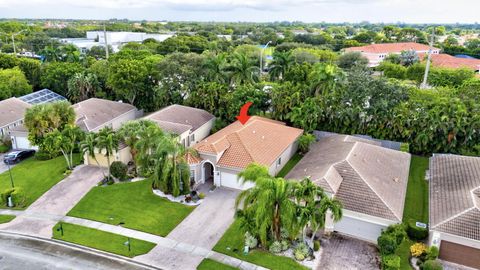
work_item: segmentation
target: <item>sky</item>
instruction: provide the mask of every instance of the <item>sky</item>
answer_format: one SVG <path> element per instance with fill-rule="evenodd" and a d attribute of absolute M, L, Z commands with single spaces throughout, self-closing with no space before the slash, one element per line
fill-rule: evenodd
<path fill-rule="evenodd" d="M 393 23 L 397 22 L 416 23 L 471 23 L 480 22 L 480 0 L 0 0 L 0 18 L 42 18 L 75 19 L 108 19 L 112 18 L 138 20 L 199 21 L 241 21 L 260 22 L 283 21 L 323 22 L 359 22 L 363 21 Z"/>

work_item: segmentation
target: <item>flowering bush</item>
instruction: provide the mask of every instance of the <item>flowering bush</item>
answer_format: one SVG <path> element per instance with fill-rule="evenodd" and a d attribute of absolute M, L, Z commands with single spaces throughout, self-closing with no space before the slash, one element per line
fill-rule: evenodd
<path fill-rule="evenodd" d="M 411 255 L 415 257 L 418 257 L 425 253 L 426 253 L 427 249 L 426 245 L 422 243 L 414 243 L 410 248 Z"/>

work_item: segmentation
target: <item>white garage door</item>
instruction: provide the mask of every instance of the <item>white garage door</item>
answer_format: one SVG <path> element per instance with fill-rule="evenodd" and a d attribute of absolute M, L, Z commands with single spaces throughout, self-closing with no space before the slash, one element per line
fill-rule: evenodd
<path fill-rule="evenodd" d="M 28 138 L 24 137 L 12 137 L 12 138 L 14 141 L 14 143 L 12 147 L 14 147 L 17 149 L 37 149 L 37 147 L 35 147 L 31 146 L 29 141 Z"/>
<path fill-rule="evenodd" d="M 351 217 L 345 216 L 338 222 L 334 226 L 334 230 L 338 232 L 364 240 L 371 242 L 376 242 L 381 233 L 381 230 L 386 228 L 386 226 L 368 222 Z"/>
<path fill-rule="evenodd" d="M 220 172 L 220 186 L 225 187 L 236 189 L 247 189 L 253 186 L 253 183 L 245 183 L 243 186 L 237 179 L 237 175 L 235 174 L 224 172 Z"/>

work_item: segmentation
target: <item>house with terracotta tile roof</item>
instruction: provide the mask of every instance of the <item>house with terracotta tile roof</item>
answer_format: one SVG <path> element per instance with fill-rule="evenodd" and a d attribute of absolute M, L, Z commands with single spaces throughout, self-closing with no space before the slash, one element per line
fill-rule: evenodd
<path fill-rule="evenodd" d="M 476 72 L 477 74 L 480 73 L 480 59 L 464 58 L 457 57 L 446 54 L 431 54 L 431 62 L 432 66 L 439 67 L 456 69 L 461 68 L 465 68 L 470 69 Z M 420 60 L 425 61 L 427 56 L 424 54 L 420 56 Z"/>
<path fill-rule="evenodd" d="M 193 147 L 199 153 L 198 157 L 193 157 L 187 158 L 190 164 L 192 179 L 198 184 L 204 183 L 210 180 L 215 186 L 219 186 L 236 189 L 247 189 L 253 185 L 246 182 L 243 186 L 237 178 L 237 174 L 242 171 L 251 163 L 256 163 L 267 166 L 271 175 L 276 175 L 297 151 L 297 140 L 303 134 L 303 130 L 291 127 L 282 122 L 256 116 L 252 116 L 244 125 L 237 121 L 201 141 Z"/>
<path fill-rule="evenodd" d="M 369 66 L 372 67 L 378 66 L 389 54 L 399 54 L 403 51 L 414 51 L 418 54 L 424 54 L 428 53 L 429 49 L 428 45 L 412 42 L 404 42 L 402 43 L 388 43 L 365 45 L 367 46 L 352 47 L 344 49 L 345 52 L 359 52 L 365 57 L 369 60 Z M 439 54 L 440 50 L 439 48 L 433 48 L 432 54 Z"/>
<path fill-rule="evenodd" d="M 327 218 L 325 231 L 334 231 L 367 241 L 375 243 L 383 230 L 390 225 L 402 222 L 411 155 L 407 153 L 383 147 L 381 142 L 369 139 L 353 136 L 335 134 L 320 139 L 310 147 L 309 151 L 286 176 L 287 179 L 298 180 L 309 178 L 315 184 L 323 188 L 328 195 L 341 201 L 343 208 L 343 217 L 339 222 L 335 223 Z"/>
<path fill-rule="evenodd" d="M 430 244 L 439 247 L 440 253 L 438 258 L 467 266 L 480 270 L 480 157 L 472 157 L 448 154 L 435 154 L 430 158 L 429 173 L 429 216 Z"/>

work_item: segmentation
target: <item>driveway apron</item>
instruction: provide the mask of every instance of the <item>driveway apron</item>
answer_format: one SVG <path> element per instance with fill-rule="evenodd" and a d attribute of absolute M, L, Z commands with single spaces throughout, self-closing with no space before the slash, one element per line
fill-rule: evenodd
<path fill-rule="evenodd" d="M 19 216 L 11 222 L 0 225 L 0 229 L 44 237 L 52 237 L 52 227 L 75 206 L 86 193 L 102 179 L 102 169 L 97 167 L 81 165 L 76 168 L 71 175 L 59 182 L 27 208 L 26 212 L 30 216 Z M 50 220 L 45 220 L 44 215 L 50 216 Z M 42 213 L 36 218 L 35 213 Z"/>

